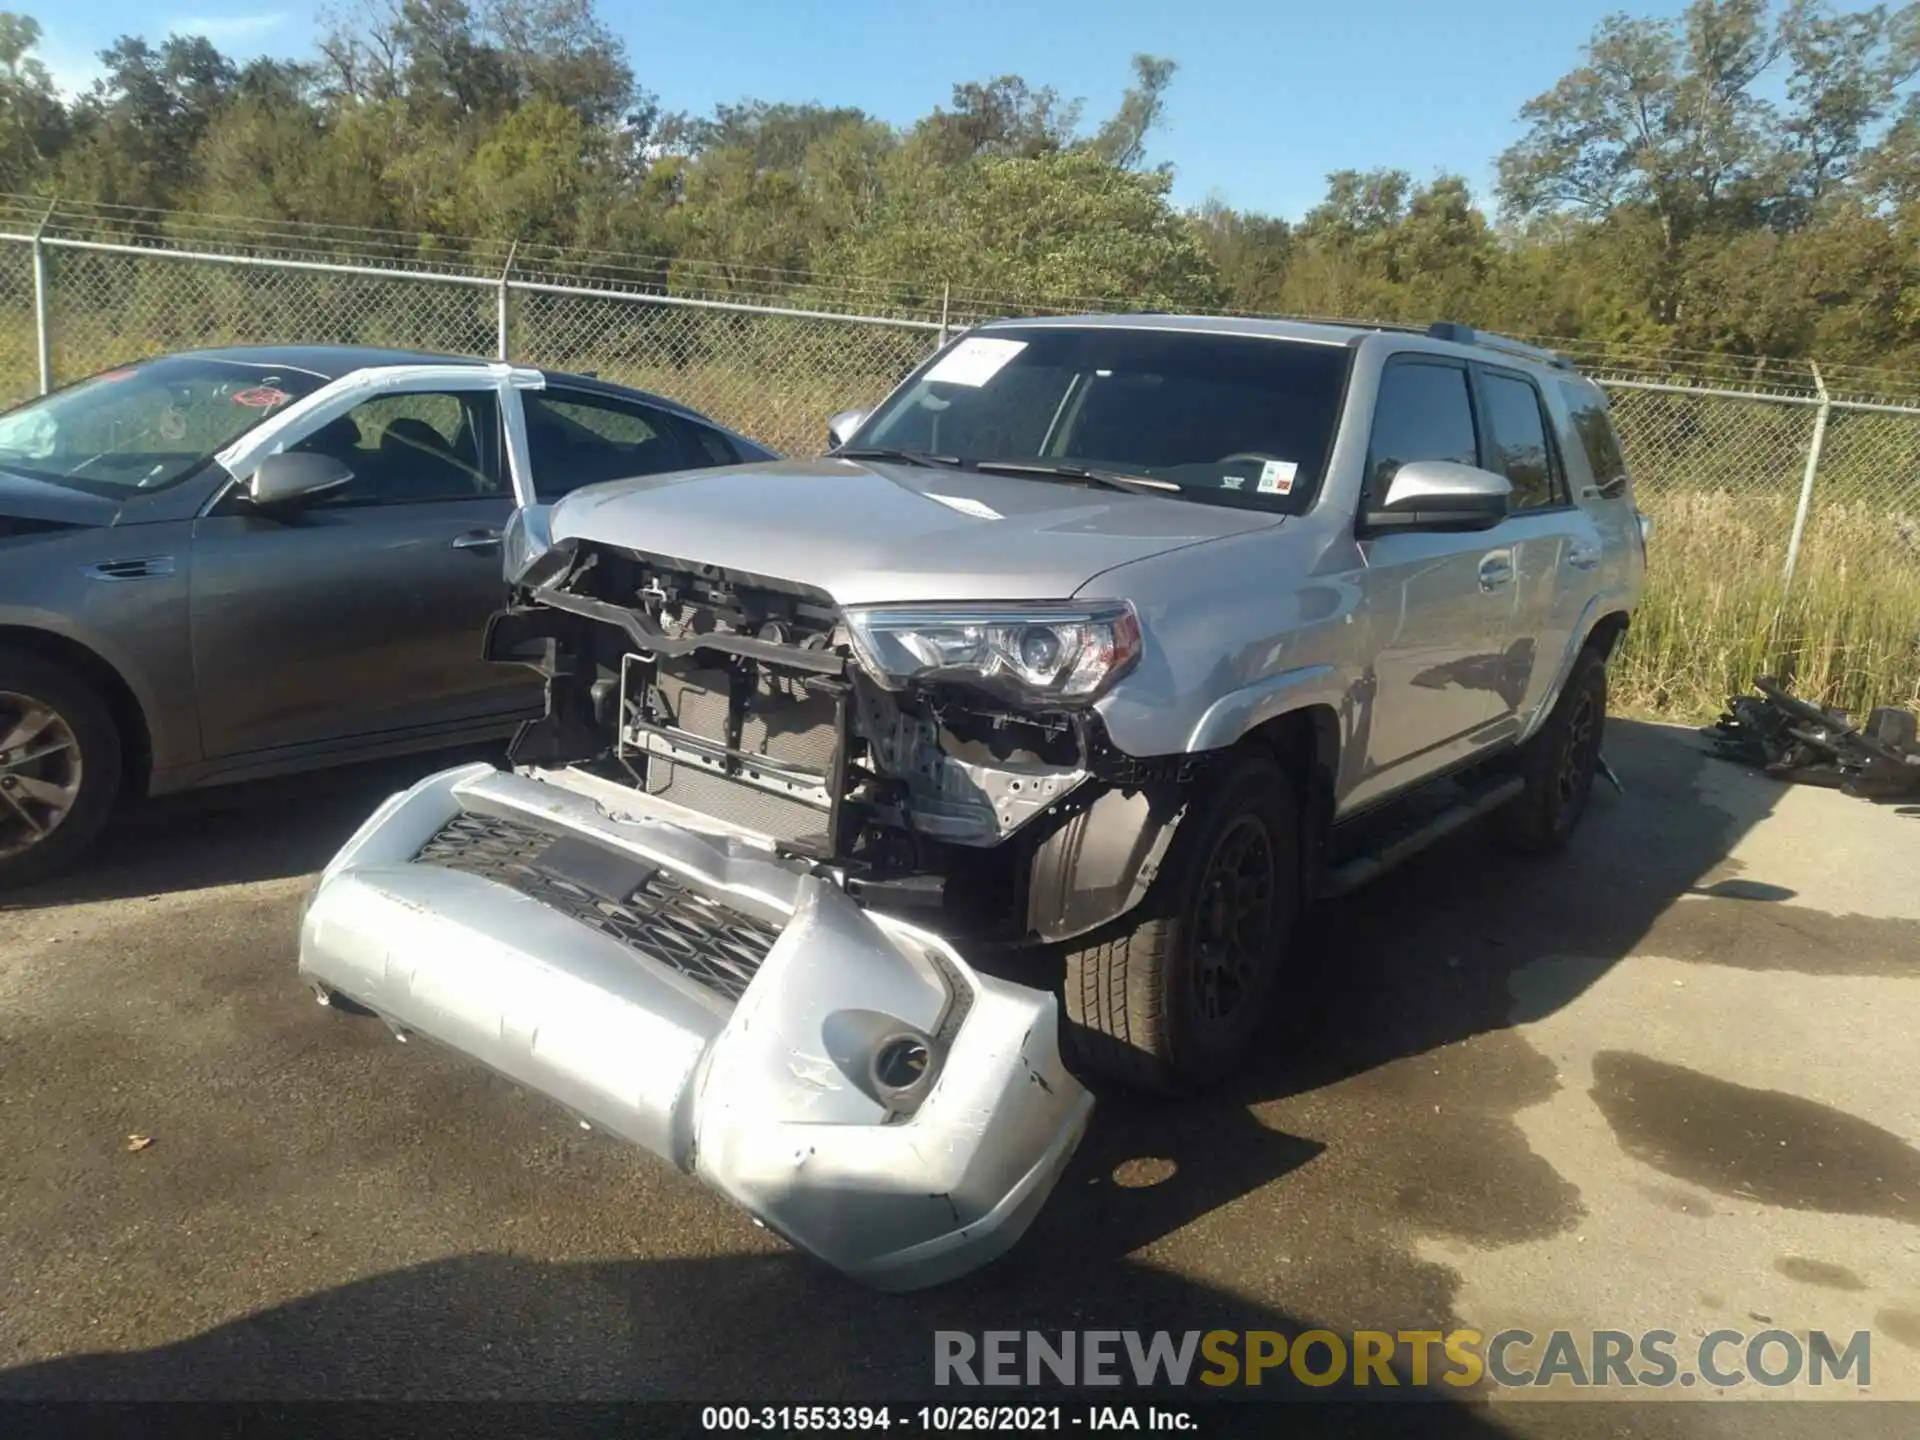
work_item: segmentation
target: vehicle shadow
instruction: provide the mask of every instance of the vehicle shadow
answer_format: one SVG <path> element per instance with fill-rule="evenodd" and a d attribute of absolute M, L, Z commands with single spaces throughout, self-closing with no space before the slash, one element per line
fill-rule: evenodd
<path fill-rule="evenodd" d="M 23 1401 L 689 1401 L 707 1405 L 991 1403 L 1306 1401 L 1314 1408 L 1248 1403 L 1210 1407 L 1200 1434 L 1267 1435 L 1284 1419 L 1318 1434 L 1494 1437 L 1513 1433 L 1466 1389 L 1434 1382 L 1418 1388 L 1400 1366 L 1396 1386 L 1333 1395 L 1298 1384 L 1284 1365 L 1263 1372 L 1259 1386 L 1202 1384 L 1209 1365 L 1196 1353 L 1184 1387 L 1138 1386 L 1116 1337 L 1120 1383 L 1099 1388 L 936 1384 L 936 1331 L 1037 1330 L 1057 1344 L 1059 1331 L 1105 1327 L 1151 1331 L 1264 1330 L 1295 1337 L 1317 1322 L 1139 1266 L 1107 1265 L 1052 1286 L 1003 1286 L 989 1315 L 962 1289 L 890 1297 L 860 1290 L 792 1255 L 726 1256 L 708 1259 L 558 1263 L 498 1253 L 445 1259 L 360 1279 L 223 1323 L 179 1342 L 131 1352 L 81 1354 L 0 1370 L 0 1400 L 12 1407 Z M 601 1414 L 602 1426 L 647 1434 L 698 1433 L 700 1416 L 682 1413 Z M 596 1430 L 591 1412 L 561 1411 L 549 1417 L 569 1436 Z"/>
<path fill-rule="evenodd" d="M 1729 848 L 1771 811 L 1783 787 L 1710 758 L 1691 731 L 1614 721 L 1606 752 L 1627 793 L 1602 790 L 1568 854 L 1548 862 L 1509 858 L 1463 834 L 1306 922 L 1295 953 L 1300 960 L 1250 1072 L 1216 1095 L 1177 1103 L 1105 1095 L 1080 1152 L 1025 1240 L 1001 1261 L 952 1285 L 909 1297 L 878 1297 L 787 1253 L 679 1257 L 663 1234 L 659 1259 L 562 1263 L 510 1254 L 475 1254 L 354 1280 L 150 1350 L 52 1359 L 0 1372 L 0 1397 L 270 1398 L 390 1396 L 845 1401 L 983 1398 L 931 1385 L 935 1330 L 1162 1330 L 1445 1329 L 1458 1324 L 1455 1272 L 1419 1257 L 1411 1237 L 1438 1232 L 1496 1244 L 1557 1232 L 1579 1214 L 1580 1197 L 1528 1149 L 1512 1117 L 1559 1082 L 1512 1027 L 1567 1003 L 1683 912 L 1735 915 L 1794 906 L 1793 892 L 1728 864 Z M 161 834 L 125 854 L 131 894 L 183 875 L 202 883 L 315 869 L 398 778 L 388 775 L 350 800 L 338 775 L 287 783 L 286 796 L 230 816 L 222 868 L 169 855 L 202 842 Z M 1492 1416 L 1440 1383 L 1440 1404 L 1294 1413 L 1307 1430 L 1391 1434 L 1615 1433 L 1614 1406 L 1509 1406 Z M 1634 1434 L 1689 1433 L 1701 1406 L 1634 1407 Z M 1249 1411 L 1244 1433 L 1273 1433 L 1262 1407 Z M 1271 1373 L 1259 1396 L 1301 1388 Z M 420 759 L 417 774 L 450 762 Z"/>
<path fill-rule="evenodd" d="M 386 796 L 440 770 L 478 760 L 501 760 L 503 745 L 468 746 L 188 792 L 127 804 L 73 869 L 38 884 L 0 892 L 0 911 L 118 899 L 307 875 L 319 870 Z"/>
<path fill-rule="evenodd" d="M 1362 891 L 1310 911 L 1296 939 L 1291 970 L 1253 1061 L 1233 1082 L 1202 1098 L 1163 1102 L 1104 1092 L 1079 1155 L 1028 1243 L 1047 1254 L 1096 1242 L 1116 1257 L 1146 1250 L 1213 1211 L 1235 1205 L 1239 1231 L 1287 1232 L 1286 1256 L 1246 1255 L 1245 1276 L 1344 1285 L 1379 1259 L 1378 1238 L 1412 1231 L 1495 1245 L 1546 1237 L 1578 1222 L 1581 1196 L 1528 1147 L 1513 1116 L 1549 1098 L 1564 1081 L 1514 1027 L 1565 1007 L 1636 949 L 1704 961 L 1722 937 L 1762 918 L 1816 937 L 1832 918 L 1794 905 L 1794 890 L 1738 876 L 1729 849 L 1773 808 L 1784 786 L 1710 757 L 1690 730 L 1611 720 L 1605 749 L 1625 794 L 1601 784 L 1568 852 L 1552 858 L 1509 856 L 1473 833 L 1453 837 Z M 1402 1273 L 1400 1283 L 1331 1307 L 1355 1322 L 1399 1310 L 1394 1298 L 1420 1277 Z M 1128 1175 L 1165 1177 L 1132 1206 L 1116 1208 L 1109 1192 Z"/>

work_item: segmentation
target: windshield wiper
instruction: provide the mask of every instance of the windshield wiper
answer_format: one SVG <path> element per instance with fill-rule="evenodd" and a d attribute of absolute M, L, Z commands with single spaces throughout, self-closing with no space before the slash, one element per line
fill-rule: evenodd
<path fill-rule="evenodd" d="M 1078 480 L 1130 493 L 1181 493 L 1183 487 L 1174 482 L 1072 464 L 1002 460 L 974 461 L 971 468 L 985 472 Z"/>
<path fill-rule="evenodd" d="M 957 468 L 963 464 L 959 456 L 939 455 L 917 450 L 889 447 L 859 447 L 831 451 L 826 458 L 837 458 L 894 461 L 929 468 Z"/>

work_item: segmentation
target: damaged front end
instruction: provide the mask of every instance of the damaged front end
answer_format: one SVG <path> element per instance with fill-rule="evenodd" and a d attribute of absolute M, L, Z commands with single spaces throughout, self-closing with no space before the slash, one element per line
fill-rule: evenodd
<path fill-rule="evenodd" d="M 487 633 L 489 657 L 535 666 L 548 678 L 548 711 L 515 738 L 512 774 L 481 765 L 443 773 L 386 802 L 327 868 L 302 922 L 301 971 L 327 997 L 343 994 L 408 1032 L 446 1043 L 703 1179 L 799 1248 L 880 1289 L 912 1289 L 963 1274 L 1002 1252 L 1024 1231 L 1076 1146 L 1093 1100 L 1060 1060 L 1053 994 L 981 973 L 964 956 L 1083 933 L 1137 903 L 1167 847 L 1188 776 L 1114 754 L 1088 703 L 1132 663 L 1140 637 L 1129 611 L 1026 607 L 1022 615 L 849 612 L 804 587 L 579 541 L 542 552 Z"/>

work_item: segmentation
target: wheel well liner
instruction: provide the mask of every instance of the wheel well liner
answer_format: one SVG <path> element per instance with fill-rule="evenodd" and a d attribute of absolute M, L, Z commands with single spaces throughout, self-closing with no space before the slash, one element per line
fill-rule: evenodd
<path fill-rule="evenodd" d="M 1597 648 L 1603 660 L 1610 659 L 1628 628 L 1629 617 L 1626 611 L 1610 611 L 1599 618 L 1589 632 L 1585 643 L 1587 647 Z"/>
<path fill-rule="evenodd" d="M 1282 714 L 1262 724 L 1249 734 L 1248 740 L 1270 750 L 1285 771 L 1301 785 L 1300 808 L 1304 831 L 1300 851 L 1303 868 L 1303 895 L 1311 896 L 1324 869 L 1326 848 L 1332 825 L 1340 757 L 1340 725 L 1338 715 L 1330 705 L 1314 704 Z"/>
<path fill-rule="evenodd" d="M 145 791 L 151 764 L 151 739 L 144 712 L 132 689 L 113 666 L 88 646 L 62 635 L 21 626 L 0 626 L 0 650 L 22 654 L 69 668 L 96 687 L 121 734 L 123 780 L 128 793 L 141 795 Z"/>

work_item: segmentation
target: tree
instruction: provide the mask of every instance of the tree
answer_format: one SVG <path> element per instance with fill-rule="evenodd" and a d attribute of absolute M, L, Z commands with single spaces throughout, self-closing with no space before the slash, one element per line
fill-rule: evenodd
<path fill-rule="evenodd" d="M 828 256 L 831 273 L 895 277 L 891 296 L 900 303 L 936 303 L 944 280 L 958 292 L 1040 306 L 1093 301 L 1129 308 L 1207 308 L 1219 304 L 1222 292 L 1194 230 L 1167 202 L 1168 179 L 1164 175 L 1119 171 L 1085 149 L 1058 151 L 1032 156 L 982 156 L 961 165 L 922 166 L 910 148 L 890 160 L 886 194 L 871 224 L 851 235 Z"/>
<path fill-rule="evenodd" d="M 1754 81 L 1775 59 L 1781 45 L 1766 26 L 1766 0 L 1695 0 L 1678 23 L 1609 16 L 1587 46 L 1585 63 L 1523 108 L 1528 134 L 1499 159 L 1501 200 L 1521 218 L 1567 209 L 1599 218 L 1624 205 L 1642 206 L 1655 216 L 1669 257 L 1693 234 L 1749 197 L 1750 183 L 1774 154 L 1768 110 L 1750 93 Z"/>
<path fill-rule="evenodd" d="M 977 156 L 1032 157 L 1059 151 L 1072 142 L 1083 106 L 1080 100 L 1064 101 L 1052 87 L 1033 88 L 1018 75 L 1005 75 L 987 82 L 958 84 L 953 87 L 951 112 L 937 108 L 915 128 L 932 164 L 959 165 Z"/>
<path fill-rule="evenodd" d="M 1091 150 L 1107 163 L 1122 169 L 1136 169 L 1144 159 L 1147 138 L 1164 120 L 1167 90 L 1177 69 L 1176 61 L 1142 53 L 1134 56 L 1135 84 L 1126 91 L 1117 112 L 1102 125 L 1090 143 Z"/>
<path fill-rule="evenodd" d="M 45 65 L 34 53 L 41 36 L 40 26 L 32 17 L 0 11 L 0 117 L 0 189 L 22 192 L 33 187 L 68 140 L 69 130 L 66 114 L 60 103 Z"/>
<path fill-rule="evenodd" d="M 173 35 L 157 49 L 138 37 L 124 36 L 99 54 L 106 73 L 74 108 L 74 119 L 82 137 L 62 168 L 62 190 L 120 204 L 165 207 L 180 205 L 192 187 L 196 149 L 232 96 L 238 75 L 234 67 L 206 37 Z"/>
<path fill-rule="evenodd" d="M 1817 0 L 1796 0 L 1781 20 L 1780 39 L 1793 67 L 1786 86 L 1791 108 L 1782 128 L 1795 163 L 1791 192 L 1814 206 L 1850 177 L 1874 127 L 1887 116 L 1901 87 L 1920 64 L 1920 7 L 1911 7 L 1893 20 L 1882 6 L 1856 13 L 1836 14 Z"/>

